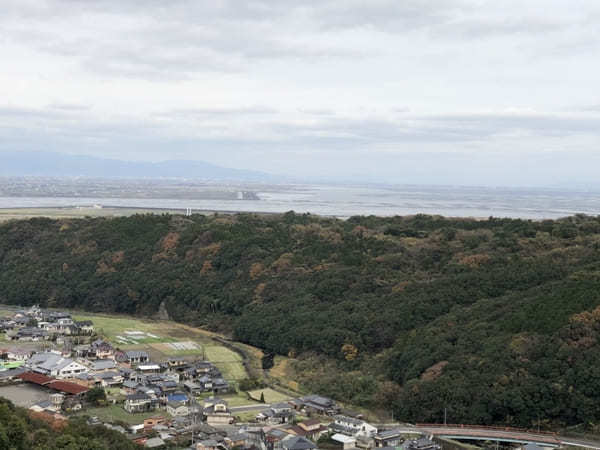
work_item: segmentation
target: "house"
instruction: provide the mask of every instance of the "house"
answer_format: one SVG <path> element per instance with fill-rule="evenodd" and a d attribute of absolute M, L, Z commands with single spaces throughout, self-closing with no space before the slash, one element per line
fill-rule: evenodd
<path fill-rule="evenodd" d="M 93 334 L 94 330 L 94 326 L 92 321 L 90 320 L 85 320 L 81 321 L 75 321 L 74 324 L 79 330 L 81 334 L 88 335 L 89 335 Z"/>
<path fill-rule="evenodd" d="M 289 429 L 295 434 L 306 437 L 311 440 L 316 442 L 322 435 L 328 432 L 328 428 L 322 424 L 319 420 L 315 419 L 309 419 L 299 423 Z"/>
<path fill-rule="evenodd" d="M 10 383 L 21 375 L 26 372 L 26 369 L 25 369 L 21 367 L 19 368 L 9 369 L 1 371 L 0 372 L 0 383 Z"/>
<path fill-rule="evenodd" d="M 181 416 L 185 416 L 189 415 L 189 408 L 187 405 L 180 402 L 169 401 L 167 404 L 167 411 L 170 415 L 174 417 Z"/>
<path fill-rule="evenodd" d="M 88 368 L 81 364 L 69 358 L 64 358 L 62 355 L 50 352 L 41 353 L 35 354 L 27 361 L 26 365 L 35 372 L 60 378 L 68 378 L 88 371 Z"/>
<path fill-rule="evenodd" d="M 227 425 L 233 423 L 233 418 L 229 410 L 227 402 L 223 400 L 215 398 L 211 398 L 205 400 L 203 412 L 204 417 L 206 418 L 206 422 L 210 425 Z"/>
<path fill-rule="evenodd" d="M 20 329 L 12 336 L 11 340 L 31 341 L 35 341 L 46 340 L 50 337 L 47 331 L 34 327 L 25 327 Z"/>
<path fill-rule="evenodd" d="M 147 439 L 145 443 L 144 442 L 144 447 L 151 448 L 156 448 L 161 447 L 165 445 L 165 441 L 159 437 L 152 437 L 154 438 Z"/>
<path fill-rule="evenodd" d="M 420 438 L 415 440 L 411 440 L 404 444 L 404 448 L 407 450 L 440 450 L 441 446 L 430 439 L 425 437 Z"/>
<path fill-rule="evenodd" d="M 221 377 L 214 377 L 212 381 L 212 391 L 215 393 L 225 393 L 229 391 L 230 387 L 228 383 Z"/>
<path fill-rule="evenodd" d="M 154 416 L 156 417 L 152 417 L 144 419 L 143 423 L 143 427 L 145 432 L 151 431 L 154 427 L 158 425 L 162 425 L 167 423 L 167 419 L 165 417 L 159 416 Z"/>
<path fill-rule="evenodd" d="M 121 392 L 126 395 L 129 395 L 135 393 L 140 385 L 137 381 L 129 380 L 127 380 L 122 383 L 121 390 Z"/>
<path fill-rule="evenodd" d="M 303 409 L 310 414 L 312 412 L 323 415 L 334 415 L 338 413 L 340 408 L 336 404 L 334 401 L 328 398 L 316 395 L 310 395 L 301 398 L 294 402 L 293 402 L 299 409 Z"/>
<path fill-rule="evenodd" d="M 405 440 L 402 435 L 402 430 L 398 428 L 382 431 L 376 434 L 374 437 L 376 447 L 397 447 L 401 445 Z"/>
<path fill-rule="evenodd" d="M 25 361 L 31 357 L 32 353 L 32 351 L 18 348 L 11 348 L 13 349 L 8 349 L 6 352 L 7 355 L 9 360 L 20 361 Z"/>
<path fill-rule="evenodd" d="M 160 365 L 156 364 L 140 364 L 136 367 L 138 371 L 145 374 L 150 373 L 159 373 L 161 369 Z"/>
<path fill-rule="evenodd" d="M 187 381 L 183 383 L 184 387 L 190 394 L 195 396 L 200 394 L 204 391 L 203 390 L 202 386 L 198 384 L 191 381 Z"/>
<path fill-rule="evenodd" d="M 263 440 L 265 445 L 268 450 L 282 449 L 282 444 L 283 440 L 293 437 L 294 435 L 285 430 L 278 428 L 272 428 L 265 432 Z"/>
<path fill-rule="evenodd" d="M 129 364 L 143 364 L 149 362 L 149 354 L 145 351 L 134 350 L 130 350 L 125 352 L 125 356 L 126 360 Z"/>
<path fill-rule="evenodd" d="M 167 401 L 170 402 L 180 403 L 185 405 L 189 404 L 189 400 L 188 396 L 181 392 L 176 392 L 167 396 Z"/>
<path fill-rule="evenodd" d="M 281 441 L 281 448 L 284 450 L 310 450 L 317 449 L 317 446 L 311 441 L 303 437 L 299 436 L 291 436 L 287 437 Z"/>
<path fill-rule="evenodd" d="M 123 378 L 119 372 L 113 371 L 109 371 L 105 372 L 102 372 L 95 375 L 96 381 L 97 379 L 102 387 L 111 387 L 121 385 L 123 382 Z"/>
<path fill-rule="evenodd" d="M 90 369 L 95 372 L 110 371 L 116 369 L 116 363 L 114 360 L 110 359 L 99 359 L 95 361 L 92 361 L 90 365 Z"/>
<path fill-rule="evenodd" d="M 295 413 L 289 403 L 278 403 L 273 405 L 268 409 L 260 412 L 256 417 L 257 421 L 262 422 L 268 423 L 270 425 L 274 425 L 288 423 L 292 421 L 295 416 Z"/>
<path fill-rule="evenodd" d="M 212 439 L 206 439 L 208 440 L 203 440 L 197 443 L 196 446 L 196 450 L 221 450 L 219 447 L 219 443 L 216 441 Z"/>
<path fill-rule="evenodd" d="M 332 440 L 340 444 L 342 449 L 343 450 L 348 450 L 356 447 L 356 438 L 342 434 L 338 433 L 336 433 L 331 436 Z"/>
<path fill-rule="evenodd" d="M 356 419 L 351 417 L 340 415 L 336 415 L 333 422 L 329 426 L 334 433 L 339 433 L 358 438 L 358 437 L 371 438 L 377 434 L 377 428 L 360 419 Z"/>
<path fill-rule="evenodd" d="M 178 367 L 187 366 L 188 364 L 184 357 L 172 357 L 168 359 L 167 363 L 168 367 L 172 369 Z"/>
<path fill-rule="evenodd" d="M 90 348 L 90 353 L 92 353 L 94 357 L 102 359 L 114 358 L 115 354 L 114 349 L 111 344 L 101 339 L 99 339 L 91 343 Z"/>
<path fill-rule="evenodd" d="M 136 393 L 128 395 L 125 400 L 124 407 L 129 413 L 144 412 L 148 411 L 152 409 L 152 402 L 151 398 L 147 394 L 140 392 L 136 392 Z"/>
<path fill-rule="evenodd" d="M 248 446 L 249 438 L 248 434 L 244 433 L 235 433 L 225 437 L 224 441 L 228 448 L 233 448 L 235 447 L 240 448 L 244 448 Z"/>
<path fill-rule="evenodd" d="M 162 391 L 167 394 L 172 393 L 173 393 L 178 389 L 179 385 L 174 381 L 170 380 L 167 380 L 159 382 L 159 386 L 160 386 Z"/>

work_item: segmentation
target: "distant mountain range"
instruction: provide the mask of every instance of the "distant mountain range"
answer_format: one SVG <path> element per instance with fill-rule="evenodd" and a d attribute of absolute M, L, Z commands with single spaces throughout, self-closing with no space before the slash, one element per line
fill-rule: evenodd
<path fill-rule="evenodd" d="M 0 152 L 0 176 L 32 176 L 65 177 L 80 176 L 84 177 L 119 178 L 187 178 L 209 180 L 261 181 L 275 181 L 281 178 L 274 175 L 257 171 L 235 169 L 223 167 L 200 161 L 171 160 L 160 162 L 127 161 L 86 156 L 46 152 Z"/>

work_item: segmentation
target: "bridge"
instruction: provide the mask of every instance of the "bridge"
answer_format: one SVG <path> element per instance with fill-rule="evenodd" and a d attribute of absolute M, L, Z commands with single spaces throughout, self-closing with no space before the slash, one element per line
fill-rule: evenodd
<path fill-rule="evenodd" d="M 523 444 L 534 444 L 545 447 L 554 448 L 558 448 L 566 446 L 579 447 L 589 449 L 600 450 L 600 442 L 587 441 L 561 436 L 555 433 L 528 430 L 508 427 L 491 427 L 471 425 L 437 424 L 417 424 L 414 426 L 406 427 L 406 433 L 421 433 L 431 435 L 435 437 L 461 440 L 484 441 L 492 441 Z"/>

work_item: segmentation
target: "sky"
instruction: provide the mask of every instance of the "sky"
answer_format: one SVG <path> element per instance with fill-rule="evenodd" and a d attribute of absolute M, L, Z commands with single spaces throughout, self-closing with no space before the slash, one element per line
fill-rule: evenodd
<path fill-rule="evenodd" d="M 297 177 L 398 183 L 537 186 L 572 186 L 598 183 L 600 157 L 600 3 L 596 0 L 362 0 L 0 0 L 0 151 L 47 151 L 141 161 L 194 160 Z"/>

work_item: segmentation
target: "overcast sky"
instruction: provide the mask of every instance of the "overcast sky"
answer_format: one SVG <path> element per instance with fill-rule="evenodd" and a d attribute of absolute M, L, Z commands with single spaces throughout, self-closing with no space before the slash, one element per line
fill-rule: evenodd
<path fill-rule="evenodd" d="M 319 176 L 379 180 L 397 183 L 430 183 L 516 185 L 548 185 L 597 182 L 600 171 L 600 4 L 599 0 L 253 0 L 0 0 L 0 150 L 42 150 L 134 160 L 194 159 L 228 166 L 299 176 Z"/>

